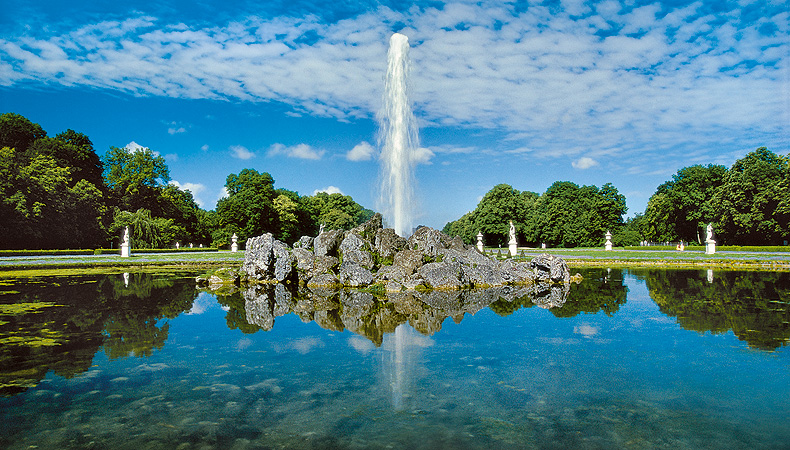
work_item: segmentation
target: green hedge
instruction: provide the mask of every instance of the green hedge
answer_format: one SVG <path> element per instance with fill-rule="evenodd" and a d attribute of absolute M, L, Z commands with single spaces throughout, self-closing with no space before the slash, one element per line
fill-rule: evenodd
<path fill-rule="evenodd" d="M 177 249 L 173 248 L 161 249 L 131 249 L 131 254 L 169 253 L 174 253 L 217 252 L 218 248 L 192 248 L 186 247 L 188 248 L 181 248 Z M 100 254 L 120 254 L 120 249 L 97 249 L 90 254 L 102 255 Z"/>
<path fill-rule="evenodd" d="M 0 257 L 25 256 L 58 256 L 69 255 L 73 256 L 88 255 L 116 254 L 120 255 L 120 249 L 97 249 L 93 250 L 89 249 L 60 249 L 56 250 L 0 250 Z M 155 253 L 177 253 L 200 252 L 217 252 L 218 248 L 189 248 L 173 249 L 170 248 L 166 249 L 132 249 L 132 254 Z"/>
<path fill-rule="evenodd" d="M 733 251 L 756 252 L 790 252 L 790 246 L 717 246 L 715 251 Z M 643 250 L 647 251 L 654 250 L 676 250 L 676 246 L 629 246 L 623 248 L 627 250 Z M 705 250 L 705 246 L 693 245 L 685 246 L 685 250 Z"/>
<path fill-rule="evenodd" d="M 0 257 L 21 256 L 47 256 L 70 255 L 90 255 L 94 254 L 94 250 L 86 249 L 78 249 L 68 250 L 59 249 L 57 250 L 0 250 Z"/>

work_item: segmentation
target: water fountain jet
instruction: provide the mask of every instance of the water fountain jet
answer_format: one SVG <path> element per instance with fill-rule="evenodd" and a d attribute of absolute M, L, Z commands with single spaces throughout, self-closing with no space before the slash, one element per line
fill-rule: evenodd
<path fill-rule="evenodd" d="M 381 188 L 378 207 L 398 235 L 407 236 L 411 234 L 415 215 L 414 188 L 415 181 L 413 173 L 416 161 L 415 154 L 419 144 L 417 123 L 408 99 L 408 76 L 410 69 L 408 38 L 404 34 L 396 33 L 391 35 L 383 101 L 383 108 L 379 115 L 380 130 L 379 139 L 381 168 L 380 181 Z"/>

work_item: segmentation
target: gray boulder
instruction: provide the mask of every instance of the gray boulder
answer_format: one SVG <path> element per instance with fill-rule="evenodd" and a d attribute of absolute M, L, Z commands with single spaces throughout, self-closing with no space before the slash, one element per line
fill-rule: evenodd
<path fill-rule="evenodd" d="M 344 233 L 343 230 L 329 230 L 331 231 L 326 231 L 318 235 L 315 239 L 313 243 L 314 252 L 316 256 L 338 256 L 339 247 L 344 237 Z"/>
<path fill-rule="evenodd" d="M 371 272 L 357 262 L 344 260 L 340 266 L 338 274 L 338 278 L 342 284 L 346 286 L 357 287 L 366 286 L 372 283 L 373 279 L 373 276 Z"/>

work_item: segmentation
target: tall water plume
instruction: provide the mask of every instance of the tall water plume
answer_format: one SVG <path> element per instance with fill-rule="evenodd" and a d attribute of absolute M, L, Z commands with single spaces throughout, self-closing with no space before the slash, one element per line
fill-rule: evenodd
<path fill-rule="evenodd" d="M 379 115 L 380 130 L 379 139 L 381 167 L 380 182 L 381 191 L 378 207 L 398 235 L 407 236 L 411 233 L 415 216 L 414 181 L 415 152 L 419 145 L 417 124 L 408 99 L 408 75 L 410 70 L 408 37 L 396 32 L 390 39 L 383 103 L 383 109 Z"/>

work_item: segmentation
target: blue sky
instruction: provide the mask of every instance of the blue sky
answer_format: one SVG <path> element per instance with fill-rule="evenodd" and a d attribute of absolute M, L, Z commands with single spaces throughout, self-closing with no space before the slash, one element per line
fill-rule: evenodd
<path fill-rule="evenodd" d="M 0 112 L 17 112 L 42 125 L 51 136 L 70 128 L 88 134 L 100 156 L 111 146 L 122 147 L 134 142 L 166 157 L 173 181 L 191 190 L 203 208 L 213 209 L 228 175 L 248 167 L 271 173 L 277 186 L 308 194 L 327 189 L 346 193 L 368 208 L 376 208 L 378 167 L 376 112 L 380 109 L 389 36 L 396 31 L 407 35 L 411 43 L 413 109 L 420 123 L 421 162 L 416 169 L 419 223 L 439 228 L 474 208 L 483 194 L 500 182 L 541 194 L 556 180 L 599 186 L 611 181 L 627 199 L 630 215 L 643 211 L 654 189 L 685 165 L 714 163 L 727 165 L 762 145 L 779 154 L 790 153 L 790 46 L 788 42 L 790 18 L 786 1 L 577 1 L 511 2 L 235 1 L 79 2 L 4 0 L 0 21 Z"/>

